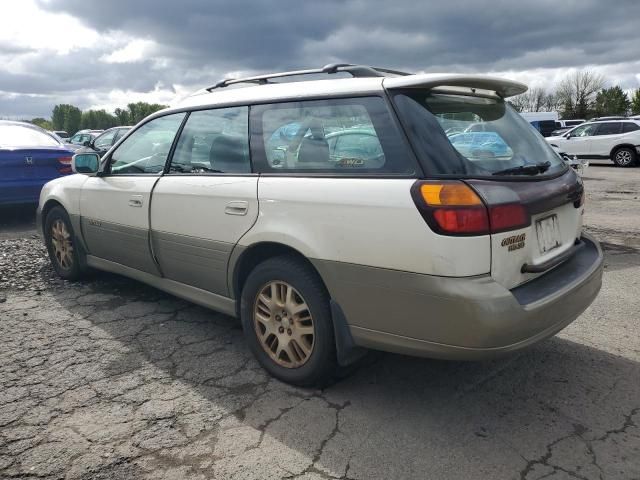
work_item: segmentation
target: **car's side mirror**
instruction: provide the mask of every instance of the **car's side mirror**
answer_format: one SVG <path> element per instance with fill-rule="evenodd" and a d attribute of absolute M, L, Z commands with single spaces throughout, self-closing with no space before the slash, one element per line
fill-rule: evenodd
<path fill-rule="evenodd" d="M 569 133 L 568 132 L 565 136 L 566 139 L 568 139 L 572 138 L 572 135 Z"/>
<path fill-rule="evenodd" d="M 72 158 L 72 169 L 74 173 L 79 173 L 89 175 L 94 175 L 98 172 L 100 159 L 98 154 L 92 153 L 83 153 L 79 154 L 75 154 Z"/>

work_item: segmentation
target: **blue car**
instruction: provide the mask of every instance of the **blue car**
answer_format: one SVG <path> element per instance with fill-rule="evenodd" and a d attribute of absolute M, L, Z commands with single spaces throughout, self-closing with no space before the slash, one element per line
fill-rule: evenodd
<path fill-rule="evenodd" d="M 462 154 L 468 158 L 487 157 L 511 157 L 514 153 L 499 134 L 495 132 L 473 131 L 453 134 L 448 137 L 452 145 Z"/>
<path fill-rule="evenodd" d="M 0 205 L 32 203 L 38 203 L 40 192 L 44 184 L 53 179 L 71 173 L 71 163 L 73 152 L 68 149 L 56 138 L 44 130 L 34 125 L 22 122 L 6 121 L 0 121 Z"/>

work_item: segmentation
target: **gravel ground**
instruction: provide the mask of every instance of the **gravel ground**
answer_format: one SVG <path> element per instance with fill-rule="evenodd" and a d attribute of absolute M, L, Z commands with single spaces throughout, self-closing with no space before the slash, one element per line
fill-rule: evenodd
<path fill-rule="evenodd" d="M 570 479 L 639 479 L 640 475 L 640 343 L 638 332 L 640 305 L 640 218 L 637 214 L 640 171 L 591 166 L 586 181 L 589 194 L 586 227 L 603 241 L 607 251 L 603 290 L 594 304 L 562 334 L 519 354 L 490 362 L 473 363 L 445 362 L 383 354 L 374 355 L 350 377 L 322 391 L 292 388 L 267 377 L 249 354 L 237 322 L 121 277 L 101 273 L 82 283 L 69 283 L 54 279 L 31 223 L 9 225 L 0 241 L 0 331 L 0 478 L 161 479 L 377 479 Z"/>

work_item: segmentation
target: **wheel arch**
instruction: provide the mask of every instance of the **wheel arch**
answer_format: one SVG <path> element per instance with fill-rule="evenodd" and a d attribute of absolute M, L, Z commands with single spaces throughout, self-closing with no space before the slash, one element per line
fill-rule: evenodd
<path fill-rule="evenodd" d="M 330 301 L 331 314 L 334 330 L 337 357 L 339 365 L 346 366 L 353 364 L 365 355 L 366 350 L 356 345 L 354 341 L 346 318 L 340 306 L 332 297 L 325 280 L 320 272 L 309 258 L 292 246 L 275 241 L 261 241 L 246 247 L 236 245 L 231 255 L 228 270 L 228 285 L 230 296 L 236 300 L 236 315 L 240 319 L 240 310 L 242 289 L 247 278 L 254 266 L 269 258 L 282 255 L 292 255 L 299 259 L 316 273 Z"/>
<path fill-rule="evenodd" d="M 631 143 L 624 143 L 614 146 L 611 150 L 609 156 L 612 161 L 615 153 L 615 152 L 621 148 L 627 148 L 631 149 L 635 154 L 636 150 L 636 146 Z"/>
<path fill-rule="evenodd" d="M 261 241 L 248 246 L 236 246 L 233 251 L 229 260 L 228 275 L 228 288 L 232 298 L 239 300 L 241 295 L 244 284 L 253 267 L 263 261 L 276 256 L 285 255 L 290 255 L 294 256 L 311 268 L 318 276 L 321 280 L 326 291 L 328 292 L 326 284 L 320 273 L 309 259 L 305 255 L 295 248 L 286 244 L 274 241 Z"/>

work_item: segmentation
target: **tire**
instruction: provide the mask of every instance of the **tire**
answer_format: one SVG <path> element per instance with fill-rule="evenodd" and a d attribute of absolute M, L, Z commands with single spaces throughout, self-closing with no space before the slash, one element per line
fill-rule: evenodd
<path fill-rule="evenodd" d="M 612 155 L 612 159 L 616 166 L 623 167 L 625 168 L 634 166 L 636 163 L 636 152 L 632 149 L 628 147 L 622 147 L 615 150 Z"/>
<path fill-rule="evenodd" d="M 337 372 L 336 347 L 328 295 L 321 280 L 315 271 L 295 256 L 284 255 L 268 259 L 256 266 L 246 280 L 241 296 L 241 319 L 244 333 L 250 349 L 264 369 L 277 379 L 293 385 L 307 387 L 322 387 L 327 385 Z M 287 297 L 287 292 L 291 292 L 290 302 L 283 302 Z"/>
<path fill-rule="evenodd" d="M 78 244 L 67 212 L 61 207 L 58 206 L 51 209 L 47 215 L 44 224 L 44 235 L 46 247 L 53 267 L 56 272 L 61 278 L 72 281 L 80 279 L 86 274 L 87 270 L 84 252 Z"/>

